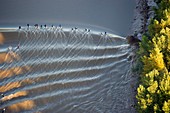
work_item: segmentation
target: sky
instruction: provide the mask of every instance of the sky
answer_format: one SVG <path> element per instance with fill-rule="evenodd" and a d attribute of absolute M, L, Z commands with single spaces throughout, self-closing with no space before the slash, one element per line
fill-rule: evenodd
<path fill-rule="evenodd" d="M 50 25 L 52 24 L 57 25 L 61 24 L 66 25 L 73 27 L 77 25 L 83 25 L 87 27 L 88 27 L 92 26 L 109 30 L 114 32 L 120 35 L 125 35 L 129 33 L 129 29 L 130 29 L 134 14 L 135 0 L 0 0 L 0 27 L 16 27 L 20 25 L 25 25 L 28 23 L 33 25 L 37 23 L 38 24 L 45 24 Z"/>

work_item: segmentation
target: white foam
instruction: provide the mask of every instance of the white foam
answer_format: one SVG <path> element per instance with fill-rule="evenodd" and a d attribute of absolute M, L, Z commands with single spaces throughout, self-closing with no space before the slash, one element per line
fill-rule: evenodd
<path fill-rule="evenodd" d="M 18 28 L 16 27 L 2 27 L 4 28 L 0 28 L 0 32 L 13 32 L 18 31 Z M 96 30 L 90 29 L 90 33 L 92 34 L 99 35 L 101 34 L 101 32 Z M 116 37 L 125 38 L 118 35 L 108 32 L 107 35 L 110 37 Z M 71 30 L 71 28 L 67 27 L 63 27 L 62 30 L 68 32 L 72 31 Z M 82 32 L 86 29 L 81 28 L 79 28 L 77 29 Z M 30 26 L 31 31 L 32 30 L 33 30 L 38 28 L 34 28 L 34 26 Z M 28 27 L 24 27 L 20 29 L 25 30 L 28 29 L 26 28 Z M 49 29 L 53 27 L 47 27 L 45 28 L 49 30 Z M 38 29 L 40 29 L 39 27 Z"/>

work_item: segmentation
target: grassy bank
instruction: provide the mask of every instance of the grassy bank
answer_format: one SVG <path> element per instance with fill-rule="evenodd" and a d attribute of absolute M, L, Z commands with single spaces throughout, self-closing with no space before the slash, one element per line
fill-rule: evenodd
<path fill-rule="evenodd" d="M 155 1 L 158 5 L 158 6 L 157 10 L 155 7 L 155 16 L 151 21 L 150 25 L 148 27 L 148 31 L 143 35 L 142 40 L 140 43 L 140 47 L 138 52 L 139 58 L 137 66 L 138 67 L 138 71 L 140 74 L 140 83 L 138 88 L 137 89 L 137 93 L 136 97 L 138 101 L 137 110 L 138 108 L 139 113 L 160 113 L 164 112 L 166 113 L 170 113 L 170 0 L 155 0 Z"/>

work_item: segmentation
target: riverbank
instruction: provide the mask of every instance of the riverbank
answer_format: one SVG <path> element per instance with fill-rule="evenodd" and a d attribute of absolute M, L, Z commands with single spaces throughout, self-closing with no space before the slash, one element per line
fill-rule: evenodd
<path fill-rule="evenodd" d="M 136 0 L 135 3 L 136 1 L 136 6 L 134 12 L 134 17 L 131 29 L 131 34 L 128 36 L 126 37 L 130 37 L 129 36 L 133 38 L 133 40 L 131 40 L 136 42 L 130 42 L 131 46 L 131 52 L 130 56 L 131 58 L 130 57 L 132 64 L 133 67 L 137 58 L 136 53 L 137 52 L 139 47 L 138 42 L 141 41 L 142 35 L 146 33 L 148 30 L 148 25 L 150 24 L 150 20 L 154 17 L 154 14 L 153 7 L 157 7 L 156 2 L 155 4 L 154 0 Z"/>
<path fill-rule="evenodd" d="M 134 62 L 132 62 L 133 64 L 136 60 L 136 56 L 135 58 L 136 55 L 135 55 L 138 49 L 138 44 L 135 43 L 138 42 L 141 40 L 142 36 L 142 35 L 146 33 L 148 29 L 148 25 L 150 24 L 150 20 L 154 17 L 154 14 L 153 7 L 157 7 L 156 2 L 155 4 L 154 0 L 136 0 L 135 3 L 136 1 L 136 6 L 134 12 L 134 18 L 132 24 L 131 30 L 131 34 L 128 34 L 130 35 L 126 37 L 130 37 L 129 36 L 135 39 L 132 40 L 132 42 L 128 42 L 133 46 L 131 46 L 132 50 L 131 52 L 132 52 L 130 56 L 133 57 L 130 59 L 134 59 L 132 61 Z M 137 38 L 137 42 L 136 40 Z M 136 42 L 133 42 L 134 41 Z"/>
<path fill-rule="evenodd" d="M 139 57 L 137 54 L 138 48 L 139 50 L 139 46 L 138 42 L 142 39 L 142 35 L 146 33 L 148 30 L 148 25 L 150 24 L 150 20 L 154 17 L 154 14 L 153 7 L 157 7 L 156 2 L 155 4 L 154 0 L 136 0 L 136 6 L 134 12 L 134 19 L 132 25 L 131 32 L 132 34 L 128 35 L 132 38 L 135 38 L 131 40 L 133 42 L 129 42 L 131 45 L 131 50 L 130 52 L 129 59 L 131 62 L 131 73 L 130 71 L 129 75 L 134 77 L 134 81 L 131 85 L 134 92 L 132 93 L 134 101 L 134 103 L 132 105 L 134 109 L 135 113 L 137 112 L 136 109 L 137 102 L 136 97 L 137 93 L 137 89 L 139 85 L 139 76 L 140 78 L 138 71 L 135 70 L 138 68 L 137 65 Z"/>
<path fill-rule="evenodd" d="M 138 103 L 137 108 L 140 113 L 146 112 L 145 113 L 157 112 L 161 112 L 170 113 L 170 99 L 169 101 L 170 95 L 170 84 L 170 53 L 170 33 L 169 35 L 170 29 L 170 18 L 169 20 L 170 12 L 170 1 L 162 0 L 158 0 L 154 2 L 156 2 L 158 6 L 157 8 L 154 8 L 155 13 L 154 17 L 148 27 L 148 31 L 143 35 L 142 39 L 138 53 L 140 64 L 137 64 L 137 66 L 142 65 L 140 66 L 141 71 L 137 70 L 140 74 L 140 83 L 138 88 L 137 89 L 138 94 L 136 96 Z"/>

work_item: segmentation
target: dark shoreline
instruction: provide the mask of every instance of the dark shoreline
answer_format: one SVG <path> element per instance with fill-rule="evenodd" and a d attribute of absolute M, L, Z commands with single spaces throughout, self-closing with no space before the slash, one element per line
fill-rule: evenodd
<path fill-rule="evenodd" d="M 133 109 L 137 109 L 135 107 L 137 104 L 136 96 L 137 92 L 137 89 L 139 84 L 139 80 L 140 76 L 138 72 L 132 70 L 136 65 L 137 61 L 140 58 L 137 56 L 137 52 L 139 48 L 139 43 L 142 37 L 146 32 L 147 34 L 148 28 L 149 23 L 150 25 L 150 21 L 154 16 L 154 14 L 153 7 L 157 7 L 156 2 L 155 4 L 154 0 L 136 0 L 136 5 L 134 14 L 134 18 L 131 30 L 132 34 L 128 36 L 127 37 L 128 42 L 131 46 L 131 50 L 129 54 L 130 54 L 129 56 L 131 61 L 131 71 L 129 75 L 134 77 L 136 81 L 135 80 L 133 84 L 132 82 L 132 88 L 134 92 L 132 92 L 133 97 L 135 105 L 131 105 L 135 108 Z M 129 40 L 129 36 L 131 40 L 130 42 Z"/>

